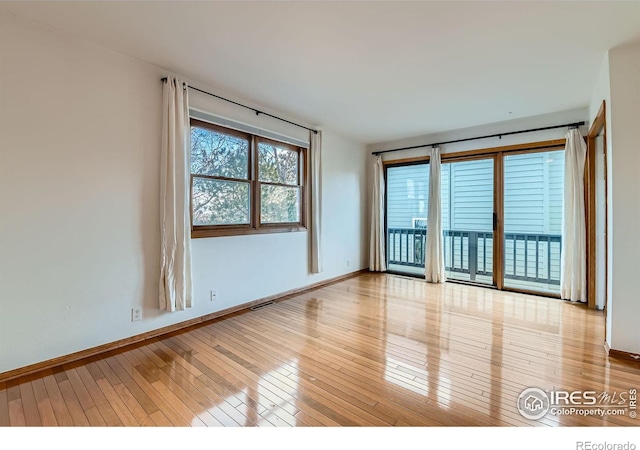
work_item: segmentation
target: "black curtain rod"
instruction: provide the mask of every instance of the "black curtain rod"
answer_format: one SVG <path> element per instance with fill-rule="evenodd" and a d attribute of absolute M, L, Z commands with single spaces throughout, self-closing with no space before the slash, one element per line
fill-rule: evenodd
<path fill-rule="evenodd" d="M 427 147 L 431 146 L 432 147 L 438 146 L 446 144 L 462 142 L 483 139 L 497 137 L 501 138 L 505 136 L 538 131 L 568 127 L 571 128 L 576 128 L 585 124 L 585 121 L 565 124 L 545 127 L 522 130 L 475 137 L 441 142 L 429 144 L 425 144 L 413 146 L 392 149 L 380 151 L 372 152 L 372 155 L 377 155 L 385 153 Z"/>
<path fill-rule="evenodd" d="M 318 130 L 313 129 L 290 121 L 268 113 L 258 110 L 254 108 L 231 100 L 208 92 L 189 85 L 188 84 L 188 88 L 222 100 L 244 108 L 254 111 L 257 116 L 261 114 L 287 123 L 310 131 L 317 135 Z M 165 77 L 161 79 L 163 82 L 167 82 L 167 78 Z"/>

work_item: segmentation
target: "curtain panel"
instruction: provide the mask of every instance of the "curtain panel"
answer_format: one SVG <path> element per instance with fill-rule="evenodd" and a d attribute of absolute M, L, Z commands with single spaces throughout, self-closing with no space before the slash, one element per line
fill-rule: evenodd
<path fill-rule="evenodd" d="M 375 155 L 373 161 L 372 167 L 373 171 L 371 220 L 370 237 L 370 262 L 369 267 L 371 271 L 378 271 L 382 272 L 386 271 L 385 242 L 384 217 L 385 213 L 385 185 L 383 164 L 381 155 Z"/>
<path fill-rule="evenodd" d="M 322 147 L 322 131 L 318 130 L 317 133 L 310 132 L 310 147 L 309 151 L 310 165 L 310 174 L 311 178 L 310 183 L 311 192 L 310 219 L 310 273 L 319 273 L 323 271 L 322 232 L 322 167 L 321 163 Z"/>
<path fill-rule="evenodd" d="M 564 188 L 563 227 L 561 258 L 561 298 L 579 302 L 586 302 L 587 298 L 586 285 L 586 228 L 584 186 L 584 170 L 587 148 L 583 138 L 578 129 L 572 129 L 566 134 Z"/>
<path fill-rule="evenodd" d="M 444 252 L 442 222 L 441 189 L 441 166 L 440 149 L 434 146 L 431 150 L 429 165 L 429 180 L 428 203 L 427 228 L 425 260 L 425 281 L 432 283 L 444 283 L 446 279 L 444 259 Z"/>
<path fill-rule="evenodd" d="M 163 90 L 163 109 L 160 182 L 161 266 L 159 289 L 159 306 L 161 310 L 172 311 L 183 310 L 192 306 L 193 302 L 191 273 L 190 176 L 190 129 L 188 107 L 188 90 L 186 84 L 174 77 L 167 77 Z"/>

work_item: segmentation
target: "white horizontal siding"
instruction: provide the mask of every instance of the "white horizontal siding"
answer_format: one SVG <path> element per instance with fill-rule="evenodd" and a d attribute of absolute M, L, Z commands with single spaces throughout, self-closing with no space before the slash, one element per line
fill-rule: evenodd
<path fill-rule="evenodd" d="M 452 229 L 451 220 L 452 215 L 451 212 L 451 206 L 450 183 L 450 171 L 447 165 L 441 165 L 441 197 L 442 219 L 442 228 L 445 230 Z"/>
<path fill-rule="evenodd" d="M 443 164 L 442 169 L 443 176 L 442 183 L 443 199 L 443 209 L 447 209 L 447 227 L 442 228 L 469 231 L 493 231 L 493 159 L 484 160 L 470 161 Z M 444 203 L 445 197 L 448 204 Z"/>
<path fill-rule="evenodd" d="M 505 156 L 504 169 L 504 216 L 505 232 L 561 234 L 562 218 L 564 167 L 564 151 L 559 151 Z"/>
<path fill-rule="evenodd" d="M 429 172 L 429 168 L 428 164 L 413 165 L 398 167 L 391 167 L 387 169 L 387 219 L 389 228 L 413 228 L 413 218 L 427 218 L 427 207 Z"/>

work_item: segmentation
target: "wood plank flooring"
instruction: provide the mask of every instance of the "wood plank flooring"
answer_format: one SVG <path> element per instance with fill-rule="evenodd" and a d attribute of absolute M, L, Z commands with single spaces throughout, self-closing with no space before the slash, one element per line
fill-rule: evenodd
<path fill-rule="evenodd" d="M 535 422 L 522 417 L 515 406 L 518 395 L 526 387 L 617 392 L 640 388 L 640 365 L 607 358 L 603 346 L 604 314 L 562 301 L 454 284 L 431 285 L 419 280 L 389 275 L 365 274 L 253 311 L 235 315 L 52 370 L 0 384 L 0 426 L 468 426 L 639 425 L 639 421 L 626 415 L 603 417 L 549 414 Z"/>

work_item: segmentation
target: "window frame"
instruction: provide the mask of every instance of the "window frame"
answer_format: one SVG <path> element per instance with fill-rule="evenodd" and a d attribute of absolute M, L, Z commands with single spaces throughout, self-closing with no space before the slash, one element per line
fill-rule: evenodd
<path fill-rule="evenodd" d="M 190 178 L 189 195 L 189 202 L 191 226 L 191 238 L 197 238 L 274 233 L 306 231 L 308 222 L 309 180 L 307 149 L 287 143 L 222 126 L 190 117 L 190 128 L 195 127 L 248 140 L 248 176 L 246 180 L 217 176 L 193 174 L 189 163 Z M 249 224 L 193 225 L 193 184 L 194 178 L 213 179 L 222 181 L 245 182 L 249 184 Z M 258 146 L 260 142 L 294 151 L 298 154 L 298 184 L 292 185 L 259 181 Z M 274 223 L 261 224 L 261 193 L 260 188 L 262 184 L 278 186 L 297 187 L 300 193 L 300 220 L 296 222 Z"/>

